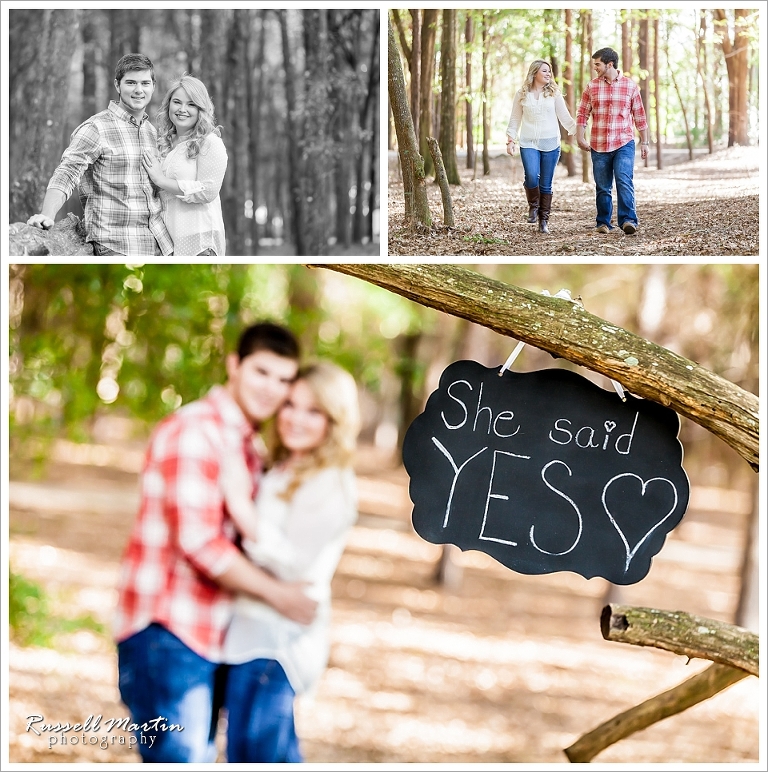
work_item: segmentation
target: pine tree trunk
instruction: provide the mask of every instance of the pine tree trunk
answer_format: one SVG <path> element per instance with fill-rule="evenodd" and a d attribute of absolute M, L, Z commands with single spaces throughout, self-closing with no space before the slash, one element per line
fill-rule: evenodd
<path fill-rule="evenodd" d="M 390 21 L 388 39 L 388 91 L 396 130 L 400 160 L 404 186 L 406 225 L 412 228 L 420 227 L 429 228 L 432 222 L 427 198 L 424 162 L 419 152 L 407 97 L 403 72 L 393 28 Z"/>
<path fill-rule="evenodd" d="M 474 167 L 474 157 L 473 116 L 472 93 L 472 56 L 471 47 L 474 37 L 474 19 L 472 11 L 467 11 L 467 16 L 465 24 L 465 41 L 466 45 L 465 64 L 465 74 L 466 96 L 465 103 L 466 107 L 465 111 L 466 123 L 466 143 L 467 149 L 466 168 L 470 169 Z"/>
<path fill-rule="evenodd" d="M 426 140 L 433 132 L 432 126 L 433 120 L 432 108 L 436 34 L 438 15 L 438 9 L 424 9 L 421 28 L 421 54 L 420 73 L 421 79 L 419 91 L 420 99 L 420 112 L 418 137 L 419 141 L 419 151 L 424 159 L 425 174 L 429 176 L 434 174 L 434 169 Z"/>
<path fill-rule="evenodd" d="M 563 78 L 564 96 L 569 113 L 575 118 L 575 92 L 573 80 L 574 74 L 572 57 L 573 37 L 573 13 L 571 9 L 565 9 L 565 56 Z M 565 134 L 563 141 L 565 146 L 563 155 L 568 177 L 576 176 L 575 162 L 575 155 L 576 147 L 574 141 L 574 136 Z M 561 132 L 565 131 L 561 127 Z"/>
<path fill-rule="evenodd" d="M 458 169 L 456 153 L 456 9 L 444 9 L 441 39 L 441 116 L 439 136 L 440 149 L 444 160 L 448 182 L 452 184 L 461 184 Z"/>
<path fill-rule="evenodd" d="M 16 36 L 22 34 L 31 35 L 34 41 L 34 74 L 28 81 L 24 103 L 13 117 L 19 131 L 15 152 L 18 153 L 13 177 L 10 181 L 9 200 L 9 222 L 24 222 L 41 208 L 49 179 L 60 161 L 62 151 L 60 129 L 61 116 L 65 115 L 68 96 L 69 64 L 77 44 L 77 30 L 81 10 L 28 10 L 14 9 L 9 12 L 10 21 L 9 53 L 12 60 L 16 60 L 19 48 L 30 43 Z"/>

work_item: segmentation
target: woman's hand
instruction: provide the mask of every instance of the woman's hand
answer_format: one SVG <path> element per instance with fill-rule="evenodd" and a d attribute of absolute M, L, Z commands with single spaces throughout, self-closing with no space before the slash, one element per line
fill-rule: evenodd
<path fill-rule="evenodd" d="M 147 151 L 145 150 L 142 154 L 142 163 L 150 178 L 158 187 L 164 176 L 161 170 L 161 165 L 159 159 Z"/>
<path fill-rule="evenodd" d="M 506 152 L 511 156 L 517 155 L 517 144 L 514 139 L 508 138 L 506 146 Z"/>

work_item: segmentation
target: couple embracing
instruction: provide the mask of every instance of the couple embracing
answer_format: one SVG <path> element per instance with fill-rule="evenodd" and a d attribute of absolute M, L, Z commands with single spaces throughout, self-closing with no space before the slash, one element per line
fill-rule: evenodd
<path fill-rule="evenodd" d="M 137 746 L 145 763 L 215 762 L 218 715 L 223 707 L 227 716 L 226 761 L 264 763 L 303 761 L 294 721 L 294 697 L 314 687 L 328 662 L 332 578 L 358 511 L 352 459 L 360 423 L 356 383 L 349 373 L 327 360 L 299 365 L 299 343 L 288 329 L 270 322 L 259 322 L 242 331 L 236 351 L 226 356 L 227 383 L 214 386 L 205 397 L 185 405 L 159 423 L 150 440 L 141 477 L 140 508 L 122 561 L 115 628 L 121 696 L 137 726 Z M 268 451 L 261 437 L 264 422 L 274 417 L 274 436 Z"/>
<path fill-rule="evenodd" d="M 602 48 L 592 54 L 591 61 L 597 77 L 587 83 L 574 121 L 554 79 L 551 64 L 539 58 L 531 64 L 523 87 L 515 94 L 512 112 L 507 131 L 507 154 L 520 154 L 525 174 L 524 188 L 529 208 L 527 222 L 539 222 L 539 232 L 549 233 L 548 224 L 552 203 L 554 173 L 560 154 L 560 123 L 570 136 L 576 133 L 578 147 L 590 152 L 596 191 L 596 233 L 608 233 L 615 229 L 611 223 L 613 207 L 612 188 L 615 181 L 618 202 L 616 223 L 626 235 L 635 235 L 638 227 L 633 180 L 635 153 L 634 127 L 641 134 L 641 157 L 646 160 L 648 153 L 648 125 L 639 89 L 636 83 L 618 69 L 618 54 L 612 48 Z M 589 143 L 584 138 L 587 122 L 591 115 L 592 123 Z"/>
<path fill-rule="evenodd" d="M 219 193 L 229 159 L 215 122 L 214 106 L 202 81 L 185 74 L 171 84 L 157 113 L 157 128 L 151 124 L 145 110 L 152 98 L 156 83 L 154 66 L 147 56 L 131 53 L 122 57 L 117 64 L 114 81 L 117 97 L 106 109 L 77 126 L 57 168 L 49 181 L 41 213 L 33 215 L 26 224 L 45 229 L 53 228 L 55 217 L 74 189 L 79 187 L 88 242 L 92 244 L 95 255 L 152 256 L 184 255 L 225 256 L 225 235 Z"/>

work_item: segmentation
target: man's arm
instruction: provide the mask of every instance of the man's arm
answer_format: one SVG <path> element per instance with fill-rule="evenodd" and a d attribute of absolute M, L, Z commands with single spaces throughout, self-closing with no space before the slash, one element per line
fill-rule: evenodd
<path fill-rule="evenodd" d="M 86 122 L 73 131 L 71 144 L 64 152 L 62 159 L 50 180 L 41 211 L 28 219 L 26 224 L 43 229 L 49 229 L 53 227 L 56 215 L 69 197 L 87 168 L 97 160 L 101 153 L 98 130 L 90 122 Z"/>
<path fill-rule="evenodd" d="M 63 191 L 56 188 L 49 188 L 46 192 L 42 208 L 41 213 L 34 215 L 27 220 L 27 225 L 47 230 L 53 227 L 56 215 L 68 198 Z"/>
<path fill-rule="evenodd" d="M 576 122 L 576 137 L 577 145 L 584 151 L 591 151 L 591 146 L 585 139 L 585 134 L 586 126 L 591 110 L 591 97 L 588 85 L 584 91 L 577 111 Z"/>
<path fill-rule="evenodd" d="M 222 587 L 233 592 L 245 593 L 268 604 L 282 615 L 301 624 L 308 624 L 313 621 L 316 611 L 317 603 L 304 594 L 305 582 L 281 582 L 253 564 L 242 553 L 237 553 L 228 568 L 213 579 Z"/>

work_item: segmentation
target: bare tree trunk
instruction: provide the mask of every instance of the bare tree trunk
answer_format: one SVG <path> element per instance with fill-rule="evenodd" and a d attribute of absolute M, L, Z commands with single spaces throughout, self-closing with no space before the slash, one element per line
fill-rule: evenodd
<path fill-rule="evenodd" d="M 649 96 L 648 63 L 649 23 L 647 12 L 643 11 L 640 19 L 638 35 L 638 60 L 640 69 L 646 73 L 646 74 L 641 76 L 639 87 L 643 104 L 646 109 L 650 108 Z M 648 167 L 648 158 L 646 157 L 643 162 L 644 167 Z"/>
<path fill-rule="evenodd" d="M 759 594 L 760 583 L 759 574 L 760 549 L 759 544 L 759 483 L 756 477 L 752 483 L 752 495 L 753 507 L 748 521 L 740 575 L 740 586 L 738 603 L 735 615 L 735 623 L 739 626 L 755 632 L 759 631 L 759 617 L 760 613 Z"/>
<path fill-rule="evenodd" d="M 621 68 L 622 72 L 629 76 L 631 70 L 632 52 L 631 42 L 632 28 L 632 11 L 626 9 L 621 11 L 621 20 L 622 55 Z"/>
<path fill-rule="evenodd" d="M 445 165 L 448 183 L 460 185 L 461 181 L 459 177 L 456 152 L 456 9 L 443 9 L 443 19 L 441 41 L 441 118 L 439 136 L 439 142 Z"/>
<path fill-rule="evenodd" d="M 417 142 L 409 107 L 400 57 L 391 22 L 390 21 L 388 39 L 388 90 L 397 136 L 398 148 L 403 176 L 405 201 L 406 225 L 412 228 L 419 227 L 430 228 L 432 223 L 427 196 L 424 169 L 424 162 L 418 151 Z"/>
<path fill-rule="evenodd" d="M 29 85 L 24 104 L 16 103 L 11 118 L 22 126 L 17 143 L 19 160 L 9 191 L 9 222 L 24 222 L 41 208 L 48 181 L 60 160 L 61 142 L 59 131 L 51 129 L 58 126 L 67 104 L 68 65 L 74 53 L 77 42 L 77 31 L 81 10 L 13 10 L 9 41 L 9 54 L 14 60 L 20 47 L 29 42 L 16 35 L 29 35 L 36 41 L 34 54 L 34 76 Z"/>
<path fill-rule="evenodd" d="M 421 11 L 417 9 L 410 10 L 412 21 L 412 41 L 410 63 L 410 97 L 411 113 L 414 125 L 415 135 L 419 136 L 420 89 L 421 43 Z"/>
<path fill-rule="evenodd" d="M 747 31 L 744 27 L 744 20 L 753 11 L 746 9 L 734 9 L 734 35 L 733 42 L 730 40 L 726 12 L 721 9 L 713 9 L 714 14 L 728 73 L 729 91 L 729 133 L 728 146 L 749 144 L 747 120 L 747 93 L 749 50 L 749 40 Z"/>
<path fill-rule="evenodd" d="M 301 158 L 297 150 L 302 144 L 295 118 L 296 112 L 296 101 L 295 78 L 293 63 L 291 57 L 291 48 L 288 31 L 287 10 L 278 10 L 281 32 L 281 37 L 285 76 L 285 89 L 287 108 L 287 119 L 289 182 L 291 209 L 291 224 L 298 255 L 306 255 L 310 254 L 304 238 L 303 221 L 303 202 Z"/>
<path fill-rule="evenodd" d="M 472 11 L 468 9 L 465 25 L 465 41 L 466 45 L 465 62 L 465 84 L 466 88 L 465 107 L 466 133 L 467 156 L 466 161 L 466 168 L 473 168 L 474 164 L 473 112 L 472 101 L 472 56 L 471 47 L 474 37 L 474 19 Z"/>
<path fill-rule="evenodd" d="M 259 255 L 260 230 L 256 212 L 260 208 L 261 190 L 261 176 L 263 172 L 259 164 L 259 155 L 261 147 L 261 104 L 263 100 L 264 66 L 266 26 L 266 10 L 257 10 L 256 14 L 259 22 L 259 31 L 258 38 L 255 44 L 255 54 L 252 58 L 249 49 L 247 86 L 248 100 L 248 113 L 250 117 L 250 145 L 249 152 L 251 160 L 251 185 L 252 217 L 250 221 L 250 255 Z"/>
<path fill-rule="evenodd" d="M 713 119 L 708 90 L 708 82 L 703 73 L 707 71 L 706 62 L 706 11 L 700 10 L 700 23 L 697 38 L 697 73 L 701 79 L 707 125 L 707 131 L 708 151 L 710 155 L 714 152 Z"/>
<path fill-rule="evenodd" d="M 434 174 L 434 169 L 426 140 L 427 136 L 431 136 L 433 132 L 432 93 L 434 74 L 436 31 L 439 10 L 435 9 L 424 9 L 421 30 L 421 62 L 420 69 L 421 81 L 419 90 L 420 100 L 419 137 L 419 150 L 424 160 L 425 174 L 428 176 Z"/>
<path fill-rule="evenodd" d="M 490 119 L 488 105 L 490 95 L 488 85 L 488 43 L 489 39 L 487 18 L 487 14 L 484 13 L 482 19 L 482 83 L 481 87 L 482 95 L 482 126 L 483 148 L 482 152 L 483 164 L 483 175 L 490 175 L 489 149 L 490 133 Z"/>
<path fill-rule="evenodd" d="M 590 78 L 590 70 L 592 47 L 592 18 L 591 11 L 579 11 L 582 17 L 581 34 L 581 73 L 583 73 L 586 64 L 586 81 L 588 82 Z M 581 151 L 582 169 L 582 182 L 588 183 L 590 179 L 591 156 L 588 151 Z"/>
<path fill-rule="evenodd" d="M 575 105 L 573 75 L 572 49 L 573 45 L 573 11 L 566 8 L 564 12 L 565 30 L 565 56 L 563 72 L 563 82 L 564 98 L 569 112 L 575 119 Z M 563 161 L 566 167 L 568 178 L 576 175 L 575 163 L 575 153 L 574 136 L 566 134 L 561 125 L 561 132 L 562 142 L 565 146 L 563 154 Z"/>
<path fill-rule="evenodd" d="M 431 137 L 427 137 L 430 151 L 436 171 L 436 178 L 440 188 L 441 192 L 444 214 L 444 223 L 446 227 L 454 227 L 454 219 L 453 215 L 451 194 L 439 146 L 436 140 Z"/>
<path fill-rule="evenodd" d="M 659 72 L 659 19 L 657 14 L 653 21 L 654 37 L 653 68 L 655 105 L 656 127 L 656 143 L 657 167 L 659 170 L 663 169 L 662 142 L 663 136 L 661 114 L 661 102 Z M 690 135 L 688 129 L 688 123 L 686 117 L 686 135 L 690 145 Z M 668 68 L 671 72 L 668 55 L 668 40 L 666 49 Z M 685 111 L 683 105 L 683 113 L 685 118 Z M 672 74 L 673 82 L 674 84 L 674 74 Z M 676 83 L 674 88 L 677 90 Z"/>

